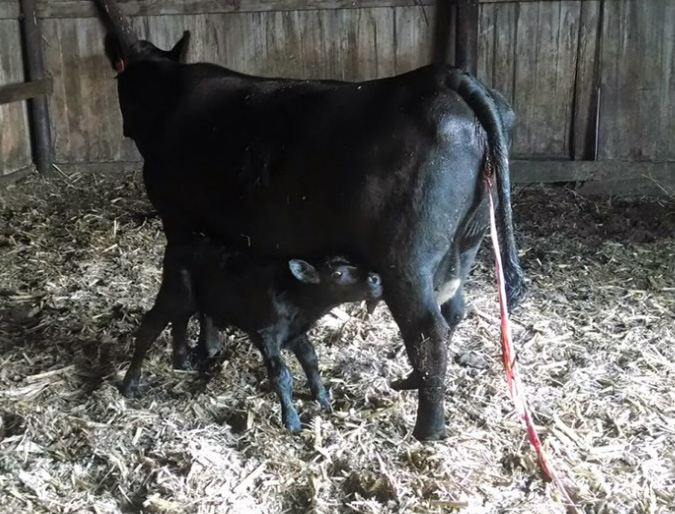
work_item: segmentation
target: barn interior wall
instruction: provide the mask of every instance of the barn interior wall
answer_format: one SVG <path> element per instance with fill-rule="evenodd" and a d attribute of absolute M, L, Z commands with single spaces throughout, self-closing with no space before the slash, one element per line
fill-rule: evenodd
<path fill-rule="evenodd" d="M 630 166 L 610 164 L 642 161 L 641 173 L 655 174 L 658 180 L 675 183 L 675 79 L 675 24 L 675 0 L 523 0 L 517 1 L 479 0 L 477 75 L 510 99 L 518 118 L 512 141 L 516 182 L 639 178 Z M 268 76 L 357 80 L 381 77 L 407 71 L 429 62 L 434 13 L 433 0 L 362 0 L 357 8 L 345 0 L 327 0 L 322 4 L 309 0 L 259 0 L 250 4 L 196 0 L 168 0 L 162 3 L 124 2 L 124 7 L 140 35 L 169 48 L 187 28 L 193 33 L 188 61 L 213 61 L 242 72 Z M 141 159 L 132 142 L 123 138 L 113 71 L 103 53 L 103 30 L 90 0 L 44 0 L 38 3 L 47 69 L 55 81 L 49 101 L 55 159 L 61 163 L 131 162 Z M 0 119 L 6 129 L 0 133 L 0 173 L 9 173 L 30 163 L 25 102 L 0 107 Z M 18 22 L 4 6 L 16 4 L 16 0 L 0 0 L 0 84 L 22 80 Z"/>
<path fill-rule="evenodd" d="M 187 58 L 189 62 L 204 61 L 216 62 L 241 72 L 269 76 L 284 76 L 298 78 L 327 78 L 353 80 L 376 78 L 407 71 L 426 63 L 430 54 L 430 32 L 427 22 L 433 15 L 433 7 L 413 6 L 399 7 L 204 14 L 134 17 L 131 22 L 139 34 L 164 48 L 169 48 L 180 38 L 184 30 L 191 30 L 192 36 Z M 86 162 L 140 159 L 134 145 L 122 137 L 114 73 L 103 53 L 101 24 L 96 18 L 45 19 L 42 23 L 47 64 L 54 78 L 54 92 L 49 99 L 57 162 Z"/>
<path fill-rule="evenodd" d="M 0 105 L 0 176 L 8 175 L 30 166 L 31 160 L 30 143 L 26 102 L 15 102 L 15 103 Z M 0 85 L 24 82 L 24 74 L 19 27 L 19 22 L 15 19 L 0 19 Z"/>

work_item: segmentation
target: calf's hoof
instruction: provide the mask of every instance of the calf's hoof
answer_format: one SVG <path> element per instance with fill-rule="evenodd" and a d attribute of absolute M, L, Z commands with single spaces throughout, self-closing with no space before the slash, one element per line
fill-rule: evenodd
<path fill-rule="evenodd" d="M 283 423 L 285 427 L 289 432 L 294 433 L 301 431 L 301 424 L 300 419 L 297 412 L 291 412 L 283 415 Z"/>
<path fill-rule="evenodd" d="M 326 410 L 330 410 L 330 398 L 328 393 L 322 382 L 308 384 L 312 394 L 313 399 L 317 401 L 320 405 L 322 409 Z"/>
<path fill-rule="evenodd" d="M 172 358 L 172 363 L 173 369 L 189 371 L 189 370 L 193 369 L 190 359 L 188 355 L 178 354 L 174 354 Z"/>

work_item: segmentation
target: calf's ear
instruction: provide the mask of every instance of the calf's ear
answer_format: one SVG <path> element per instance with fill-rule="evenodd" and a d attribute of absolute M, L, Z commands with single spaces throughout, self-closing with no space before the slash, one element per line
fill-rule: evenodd
<path fill-rule="evenodd" d="M 316 284 L 320 283 L 320 279 L 319 274 L 315 268 L 310 264 L 303 260 L 297 259 L 289 260 L 289 268 L 294 277 L 301 282 L 309 284 Z"/>

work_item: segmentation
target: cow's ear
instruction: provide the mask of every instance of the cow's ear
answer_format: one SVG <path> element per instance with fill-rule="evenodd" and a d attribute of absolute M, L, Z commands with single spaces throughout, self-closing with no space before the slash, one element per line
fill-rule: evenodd
<path fill-rule="evenodd" d="M 187 52 L 191 35 L 190 31 L 186 30 L 180 40 L 176 43 L 172 49 L 168 51 L 168 57 L 172 60 L 176 62 L 184 62 Z"/>
<path fill-rule="evenodd" d="M 123 50 L 122 43 L 118 36 L 112 32 L 108 32 L 105 36 L 104 41 L 104 47 L 105 53 L 113 68 L 118 74 L 125 70 L 125 60 Z"/>
<path fill-rule="evenodd" d="M 301 282 L 308 284 L 318 284 L 320 280 L 319 274 L 315 268 L 310 264 L 303 260 L 297 259 L 289 260 L 289 268 L 294 277 Z"/>

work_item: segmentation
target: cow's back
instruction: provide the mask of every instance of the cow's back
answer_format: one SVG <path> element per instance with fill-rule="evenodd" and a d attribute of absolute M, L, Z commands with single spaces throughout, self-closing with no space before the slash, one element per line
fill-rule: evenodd
<path fill-rule="evenodd" d="M 397 77 L 360 83 L 249 79 L 241 76 L 223 77 L 195 85 L 193 94 L 185 95 L 184 105 L 179 105 L 164 131 L 164 151 L 146 160 L 146 181 L 149 195 L 166 220 L 177 225 L 208 232 L 237 247 L 248 247 L 289 257 L 339 251 L 364 259 L 380 245 L 384 251 L 402 223 L 440 222 L 449 226 L 456 225 L 468 209 L 466 192 L 473 190 L 484 147 L 479 128 L 469 107 L 444 82 L 446 69 L 427 67 Z M 416 234 L 428 237 L 428 230 Z"/>

